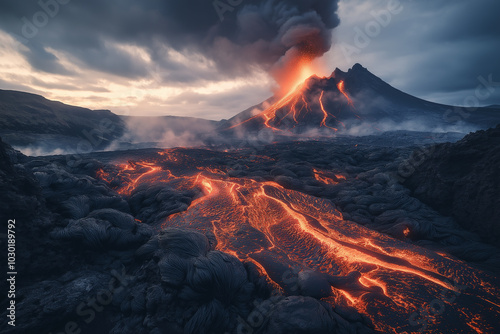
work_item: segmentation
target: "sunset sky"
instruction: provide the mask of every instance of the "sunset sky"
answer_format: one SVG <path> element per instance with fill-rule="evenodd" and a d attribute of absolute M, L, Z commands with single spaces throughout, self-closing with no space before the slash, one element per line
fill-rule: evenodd
<path fill-rule="evenodd" d="M 271 8 L 273 1 L 243 0 L 236 6 L 214 8 L 212 1 L 151 1 L 45 0 L 46 8 L 37 1 L 8 1 L 0 3 L 0 88 L 31 92 L 66 103 L 96 109 L 109 109 L 117 114 L 193 116 L 217 120 L 229 117 L 271 96 L 276 85 L 269 72 L 282 61 L 280 52 L 286 49 L 288 34 L 280 34 L 286 23 L 276 28 L 265 25 L 266 18 L 282 15 L 291 21 L 298 17 L 310 27 L 322 27 L 332 42 L 332 48 L 327 42 L 316 61 L 319 76 L 328 76 L 336 67 L 346 70 L 358 62 L 398 89 L 435 102 L 461 105 L 477 100 L 482 105 L 500 104 L 500 84 L 492 86 L 477 98 L 476 89 L 484 81 L 500 82 L 500 19 L 500 2 L 496 0 L 439 0 L 435 1 L 387 0 L 340 0 L 336 17 L 337 1 L 326 1 L 316 5 L 314 0 L 290 1 L 290 8 Z M 318 13 L 309 13 L 310 4 Z"/>

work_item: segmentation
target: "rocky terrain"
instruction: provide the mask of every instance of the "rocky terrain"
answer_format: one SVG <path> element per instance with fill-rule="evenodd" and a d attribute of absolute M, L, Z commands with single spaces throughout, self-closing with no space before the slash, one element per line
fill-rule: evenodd
<path fill-rule="evenodd" d="M 366 233 L 374 233 L 372 242 L 393 248 L 392 257 L 400 249 L 426 255 L 435 266 L 442 265 L 439 275 L 468 288 L 455 303 L 448 305 L 446 314 L 433 320 L 418 315 L 429 327 L 429 332 L 442 333 L 444 329 L 469 330 L 469 316 L 482 318 L 480 326 L 486 332 L 497 327 L 499 310 L 484 301 L 498 299 L 500 263 L 498 248 L 482 241 L 484 234 L 459 220 L 453 213 L 454 203 L 450 202 L 450 211 L 441 211 L 431 199 L 426 205 L 423 191 L 413 191 L 405 187 L 428 168 L 433 171 L 448 158 L 439 150 L 469 152 L 487 172 L 489 155 L 496 146 L 496 129 L 470 135 L 456 144 L 421 145 L 430 140 L 426 134 L 399 134 L 363 138 L 345 137 L 322 141 L 291 142 L 220 149 L 209 148 L 161 150 L 155 149 L 99 153 L 84 156 L 70 164 L 66 156 L 28 158 L 2 142 L 0 151 L 2 220 L 16 218 L 18 231 L 18 259 L 17 332 L 58 333 L 69 327 L 81 329 L 83 333 L 238 333 L 247 331 L 262 333 L 356 333 L 385 332 L 397 324 L 405 332 L 417 331 L 421 325 L 407 321 L 418 308 L 408 307 L 400 308 L 391 303 L 379 287 L 365 287 L 359 283 L 360 277 L 376 272 L 362 265 L 328 275 L 323 265 L 289 259 L 276 260 L 280 253 L 255 254 L 243 260 L 241 249 L 224 252 L 226 240 L 217 229 L 204 227 L 206 216 L 202 205 L 216 186 L 222 197 L 226 181 L 252 185 L 265 184 L 267 196 L 297 197 L 297 205 L 323 205 L 341 213 L 343 220 L 336 222 Z M 435 285 L 407 276 L 408 285 L 400 291 L 395 282 L 387 285 L 388 297 L 394 301 L 395 293 L 410 293 L 406 299 L 430 302 L 440 294 Z M 491 217 L 490 208 L 473 199 L 474 190 L 451 187 L 456 200 L 462 193 L 478 217 Z M 465 176 L 480 178 L 467 186 L 494 189 L 494 173 L 475 173 L 469 168 L 470 173 L 455 172 L 457 186 Z M 250 250 L 248 240 L 259 240 L 263 235 L 241 228 L 235 246 Z M 429 147 L 436 147 L 431 162 L 419 164 L 416 152 L 427 152 Z M 330 285 L 356 297 L 354 304 L 329 292 Z M 393 262 L 412 269 L 418 262 L 406 263 L 399 259 L 378 255 L 391 268 Z M 417 172 L 408 177 L 404 166 L 417 166 Z M 254 196 L 242 189 L 238 194 L 250 201 Z M 15 332 L 7 330 L 5 313 L 0 325 L 4 333 Z M 195 177 L 201 171 L 207 178 L 209 185 Z M 377 249 L 363 243 L 367 255 Z M 488 228 L 499 225 L 471 220 Z M 311 221 L 314 231 L 324 231 L 318 224 Z M 188 216 L 190 228 L 180 228 Z M 390 275 L 376 278 L 391 282 Z M 232 207 L 224 206 L 221 212 L 229 212 Z M 488 197 L 483 200 L 495 201 L 499 197 Z M 298 248 L 293 254 L 306 254 Z M 263 275 L 262 267 L 268 271 L 269 276 Z M 185 186 L 193 180 L 195 187 Z M 483 151 L 475 146 L 489 147 Z M 391 275 L 401 275 L 396 269 Z M 490 286 L 486 293 L 482 286 Z"/>
<path fill-rule="evenodd" d="M 422 157 L 411 176 L 406 180 L 405 185 L 410 188 L 415 196 L 445 215 L 453 217 L 461 226 L 478 234 L 487 242 L 500 246 L 500 176 L 498 172 L 500 164 L 500 126 L 491 129 L 470 134 L 460 141 L 453 144 L 443 144 L 433 147 Z"/>
<path fill-rule="evenodd" d="M 92 159 L 85 160 L 75 169 L 68 167 L 63 159 L 45 160 L 28 159 L 2 142 L 0 153 L 1 158 L 2 220 L 15 217 L 17 224 L 18 287 L 17 300 L 17 319 L 15 331 L 6 325 L 8 319 L 3 315 L 0 324 L 3 333 L 57 333 L 72 325 L 86 333 L 209 333 L 238 332 L 248 324 L 240 319 L 246 318 L 254 311 L 256 303 L 262 307 L 273 307 L 264 324 L 260 324 L 263 333 L 293 333 L 292 328 L 305 328 L 301 333 L 329 333 L 333 331 L 367 333 L 373 332 L 369 321 L 353 310 L 335 310 L 329 305 L 310 297 L 294 296 L 272 298 L 273 287 L 259 276 L 258 271 L 253 265 L 241 263 L 236 257 L 215 250 L 210 237 L 193 231 L 167 229 L 158 234 L 146 224 L 141 224 L 134 218 L 130 204 L 95 176 L 102 163 Z M 179 193 L 158 198 L 160 207 L 175 207 L 179 205 Z M 293 319 L 288 314 L 298 314 Z"/>

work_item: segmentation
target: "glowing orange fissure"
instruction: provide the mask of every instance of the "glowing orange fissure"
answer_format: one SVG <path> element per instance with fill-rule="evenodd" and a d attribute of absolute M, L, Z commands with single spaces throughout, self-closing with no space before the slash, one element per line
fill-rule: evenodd
<path fill-rule="evenodd" d="M 233 129 L 258 118 L 264 119 L 263 125 L 272 131 L 285 133 L 288 132 L 277 127 L 288 117 L 291 116 L 295 125 L 299 124 L 299 118 L 305 109 L 305 114 L 309 113 L 311 109 L 304 94 L 306 86 L 305 80 L 310 76 L 302 76 L 296 84 L 291 86 L 294 88 L 276 102 L 258 114 L 246 120 L 230 126 L 228 129 Z M 319 126 L 330 129 L 337 133 L 338 129 L 327 125 L 328 118 L 331 117 L 345 128 L 346 128 L 345 124 L 338 120 L 335 115 L 327 111 L 323 102 L 325 92 L 323 89 L 319 96 L 318 102 L 320 111 L 322 112 L 323 116 Z M 358 119 L 362 119 L 354 111 L 354 103 L 346 91 L 344 81 L 341 81 L 337 84 L 337 88 L 346 99 L 354 114 Z M 288 107 L 290 109 L 280 118 L 277 114 L 277 112 Z M 301 109 L 296 108 L 300 101 L 301 103 Z M 313 75 L 312 72 L 304 71 L 308 75 Z"/>
<path fill-rule="evenodd" d="M 305 109 L 305 114 L 310 113 L 311 109 L 304 95 L 304 90 L 306 87 L 306 80 L 315 75 L 311 65 L 311 60 L 306 57 L 304 57 L 297 61 L 296 67 L 290 70 L 296 77 L 292 79 L 288 78 L 293 84 L 282 83 L 282 89 L 286 89 L 287 87 L 291 87 L 286 94 L 266 109 L 258 114 L 242 122 L 233 125 L 227 129 L 233 129 L 255 119 L 260 118 L 264 119 L 264 126 L 269 129 L 276 132 L 288 132 L 276 127 L 285 119 L 289 116 L 291 116 L 295 124 L 299 124 L 299 117 Z M 327 120 L 329 116 L 336 117 L 326 111 L 323 101 L 324 91 L 322 91 L 318 101 L 324 116 L 319 127 L 324 127 L 338 132 L 336 128 L 327 125 Z M 283 117 L 279 118 L 277 112 L 288 106 L 290 105 L 289 109 Z M 301 108 L 297 110 L 297 104 L 302 101 Z"/>
<path fill-rule="evenodd" d="M 179 167 L 185 163 L 184 158 L 173 150 L 161 152 L 160 159 L 155 162 L 145 161 L 120 165 L 118 174 L 114 176 L 101 170 L 97 175 L 108 183 L 117 178 L 123 182 L 117 191 L 123 194 L 131 194 L 140 184 L 154 184 L 162 181 L 181 190 L 196 188 L 201 190 L 200 196 L 194 200 L 186 211 L 170 215 L 162 222 L 161 227 L 193 228 L 205 232 L 211 231 L 217 239 L 217 249 L 233 255 L 243 261 L 253 262 L 270 282 L 279 287 L 279 281 L 273 280 L 268 273 L 268 263 L 257 260 L 264 254 L 284 254 L 283 262 L 300 263 L 303 268 L 333 276 L 359 272 L 359 279 L 348 286 L 332 286 L 332 296 L 324 299 L 335 304 L 343 303 L 354 307 L 372 319 L 379 329 L 385 332 L 394 331 L 395 325 L 390 325 L 391 317 L 395 314 L 407 315 L 408 310 L 417 310 L 422 303 L 422 293 L 429 291 L 425 298 L 431 300 L 442 290 L 456 290 L 444 277 L 460 277 L 473 283 L 477 297 L 496 307 L 500 301 L 500 292 L 475 270 L 458 260 L 440 255 L 394 239 L 343 219 L 342 214 L 328 201 L 286 189 L 274 182 L 229 177 L 223 166 L 196 167 L 197 172 L 178 172 L 176 177 L 167 166 Z M 344 175 L 313 169 L 313 176 L 320 182 L 333 185 L 346 179 Z M 378 291 L 393 304 L 375 300 L 367 304 L 364 296 Z M 369 312 L 368 307 L 375 307 L 378 302 L 387 312 L 374 314 Z M 258 231 L 258 238 L 247 236 L 241 231 Z M 469 318 L 474 311 L 467 309 L 465 313 Z"/>
<path fill-rule="evenodd" d="M 294 90 L 269 107 L 262 112 L 244 121 L 231 126 L 229 129 L 233 129 L 246 123 L 258 118 L 262 118 L 264 121 L 264 126 L 269 129 L 276 132 L 285 132 L 287 131 L 277 128 L 287 117 L 291 116 L 295 124 L 299 125 L 299 118 L 305 111 L 305 115 L 312 111 L 312 110 L 303 92 L 305 84 L 299 86 Z M 339 122 L 335 116 L 327 111 L 323 103 L 324 91 L 321 91 L 318 101 L 320 109 L 323 114 L 323 118 L 318 126 L 330 129 L 336 132 L 338 129 L 327 125 L 327 121 L 330 116 L 345 127 L 342 122 Z M 288 105 L 290 109 L 280 118 L 277 114 L 277 112 L 287 107 Z M 300 101 L 301 106 L 300 109 L 296 107 Z"/>
<path fill-rule="evenodd" d="M 338 90 L 340 91 L 347 100 L 348 104 L 351 108 L 353 110 L 351 110 L 356 118 L 361 119 L 361 117 L 354 112 L 355 108 L 352 99 L 351 99 L 346 91 L 345 87 L 345 83 L 342 79 L 337 85 Z"/>
<path fill-rule="evenodd" d="M 340 180 L 346 180 L 346 177 L 340 174 L 333 174 L 329 172 L 322 171 L 315 169 L 313 169 L 313 174 L 315 179 L 318 181 L 328 185 L 333 185 L 338 184 Z"/>
<path fill-rule="evenodd" d="M 337 86 L 337 87 L 339 90 L 344 96 L 347 100 L 349 105 L 352 106 L 354 106 L 353 102 L 350 98 L 346 91 L 345 90 L 345 85 L 344 81 L 340 81 Z"/>

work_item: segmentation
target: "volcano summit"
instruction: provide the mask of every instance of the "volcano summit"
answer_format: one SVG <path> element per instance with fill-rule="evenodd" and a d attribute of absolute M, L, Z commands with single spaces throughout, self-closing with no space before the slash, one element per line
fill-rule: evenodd
<path fill-rule="evenodd" d="M 269 129 L 281 135 L 297 135 L 317 132 L 318 134 L 329 135 L 336 133 L 361 133 L 382 132 L 391 129 L 438 131 L 458 131 L 460 127 L 479 128 L 487 128 L 495 125 L 498 120 L 498 112 L 490 108 L 481 108 L 458 121 L 455 116 L 458 108 L 429 102 L 409 95 L 391 86 L 370 72 L 360 64 L 356 64 L 346 72 L 336 69 L 331 76 L 322 78 L 313 75 L 282 98 L 272 98 L 263 103 L 237 115 L 221 125 L 221 130 L 251 132 Z"/>

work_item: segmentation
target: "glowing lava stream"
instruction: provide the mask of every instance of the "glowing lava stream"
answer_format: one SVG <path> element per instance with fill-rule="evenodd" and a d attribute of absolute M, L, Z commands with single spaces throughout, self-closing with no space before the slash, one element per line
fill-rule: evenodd
<path fill-rule="evenodd" d="M 300 84 L 286 95 L 275 103 L 260 113 L 244 121 L 231 126 L 227 129 L 233 129 L 258 118 L 262 118 L 264 121 L 264 126 L 274 131 L 281 132 L 284 134 L 291 129 L 283 130 L 276 127 L 276 126 L 281 124 L 290 114 L 294 123 L 299 125 L 299 117 L 305 109 L 306 114 L 312 111 L 303 93 L 306 83 L 305 83 Z M 325 127 L 336 132 L 338 129 L 328 126 L 327 121 L 329 116 L 333 117 L 338 122 L 345 128 L 345 126 L 342 122 L 338 121 L 337 117 L 327 112 L 324 106 L 323 101 L 324 91 L 321 91 L 318 103 L 320 109 L 323 114 L 323 118 L 318 127 Z M 279 119 L 277 112 L 288 107 L 286 106 L 290 105 L 287 113 Z M 301 108 L 297 110 L 297 104 L 301 101 Z M 274 125 L 271 124 L 272 121 Z"/>
<path fill-rule="evenodd" d="M 352 100 L 347 93 L 345 87 L 345 83 L 344 81 L 340 81 L 337 85 L 338 90 L 342 93 L 347 100 L 348 102 L 348 104 L 351 108 L 355 117 L 361 120 L 361 117 L 354 112 L 355 109 L 354 104 Z"/>
<path fill-rule="evenodd" d="M 329 114 L 325 109 L 323 102 L 324 91 L 322 91 L 319 99 L 320 107 L 324 115 L 321 125 L 322 126 L 329 128 L 335 131 L 339 131 L 335 128 L 333 128 L 326 125 L 326 122 L 328 118 Z"/>
<path fill-rule="evenodd" d="M 336 305 L 343 303 L 353 306 L 373 319 L 376 324 L 390 323 L 389 314 L 404 314 L 410 310 L 417 310 L 422 302 L 431 301 L 442 291 L 450 290 L 459 293 L 447 277 L 460 277 L 475 282 L 480 282 L 474 271 L 459 261 L 445 258 L 426 250 L 391 238 L 344 220 L 339 212 L 326 201 L 288 190 L 272 182 L 261 183 L 249 180 L 233 179 L 229 180 L 205 179 L 216 191 L 200 199 L 185 212 L 173 215 L 166 219 L 162 227 L 194 228 L 201 231 L 214 233 L 218 242 L 217 249 L 237 256 L 240 260 L 256 262 L 268 278 L 284 288 L 277 263 L 295 266 L 325 274 L 329 277 L 344 276 L 357 271 L 362 277 L 347 284 L 332 285 L 332 296 L 325 299 Z M 385 309 L 387 314 L 374 315 L 370 310 L 377 307 Z M 476 296 L 483 300 L 492 299 L 485 290 Z M 390 325 L 379 325 L 380 329 L 387 330 L 395 327 L 394 323 Z M 500 300 L 497 292 L 493 299 Z M 398 323 L 404 323 L 406 319 L 399 319 Z M 384 297 L 392 302 L 388 304 Z M 473 307 L 467 311 L 474 312 Z"/>
<path fill-rule="evenodd" d="M 340 81 L 337 86 L 337 87 L 339 90 L 344 96 L 347 100 L 349 105 L 352 107 L 354 107 L 353 101 L 352 101 L 348 95 L 345 90 L 345 85 L 344 81 Z"/>
<path fill-rule="evenodd" d="M 252 120 L 260 117 L 264 119 L 264 125 L 268 128 L 274 131 L 283 131 L 270 125 L 270 121 L 276 119 L 276 112 L 281 109 L 285 107 L 287 104 L 292 103 L 292 106 L 289 113 L 287 115 L 293 111 L 293 118 L 297 124 L 296 112 L 295 107 L 300 97 L 299 93 L 302 90 L 303 84 L 299 85 L 278 101 L 262 112 L 244 121 L 229 127 L 229 129 L 235 128 Z"/>
<path fill-rule="evenodd" d="M 255 263 L 267 277 L 286 292 L 290 293 L 283 276 L 285 269 L 293 267 L 316 273 L 331 285 L 331 291 L 322 298 L 333 305 L 352 306 L 372 319 L 377 328 L 383 332 L 410 331 L 407 318 L 426 303 L 430 303 L 444 292 L 463 295 L 455 308 L 450 302 L 446 304 L 447 315 L 466 327 L 478 314 L 479 307 L 484 317 L 499 316 L 500 292 L 491 283 L 494 279 L 482 271 L 472 268 L 463 262 L 390 237 L 343 219 L 342 214 L 328 201 L 284 188 L 273 182 L 259 182 L 249 179 L 228 178 L 219 168 L 207 168 L 203 171 L 188 175 L 174 177 L 171 172 L 148 163 L 130 164 L 127 170 L 135 166 L 137 174 L 131 173 L 122 187 L 131 191 L 141 184 L 168 183 L 170 187 L 182 190 L 198 187 L 203 194 L 193 201 L 186 211 L 171 215 L 155 228 L 173 227 L 190 228 L 215 235 L 217 242 L 217 249 L 232 254 L 241 260 Z M 434 324 L 434 332 L 454 331 L 453 325 L 445 322 L 441 328 L 439 324 Z M 460 292 L 452 282 L 457 279 L 468 288 Z M 316 174 L 327 177 L 324 172 L 313 170 Z M 335 179 L 340 181 L 346 178 L 338 174 Z M 481 327 L 480 321 L 474 321 L 474 326 Z M 461 300 L 469 302 L 461 305 Z"/>

